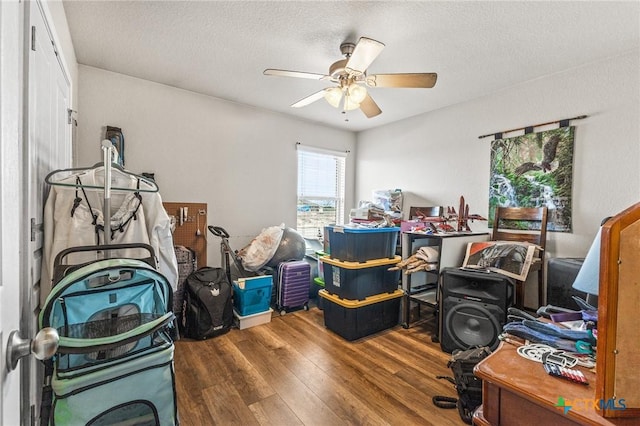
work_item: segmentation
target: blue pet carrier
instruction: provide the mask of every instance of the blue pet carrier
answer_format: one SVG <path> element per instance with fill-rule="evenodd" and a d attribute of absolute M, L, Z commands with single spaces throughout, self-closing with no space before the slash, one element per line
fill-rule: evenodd
<path fill-rule="evenodd" d="M 143 260 L 116 258 L 96 261 L 76 268 L 70 267 L 49 294 L 39 318 L 39 328 L 54 327 L 60 335 L 58 350 L 52 361 L 51 387 L 52 391 L 50 412 L 47 417 L 49 425 L 178 425 L 173 362 L 174 345 L 170 335 L 174 317 L 172 311 L 172 289 L 166 278 Z"/>

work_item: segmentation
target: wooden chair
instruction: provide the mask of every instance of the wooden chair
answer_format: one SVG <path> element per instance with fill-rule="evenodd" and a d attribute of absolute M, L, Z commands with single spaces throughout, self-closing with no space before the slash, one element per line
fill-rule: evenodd
<path fill-rule="evenodd" d="M 545 262 L 544 262 L 546 243 L 547 221 L 548 207 L 530 208 L 523 207 L 519 208 L 495 207 L 492 241 L 512 241 L 527 242 L 536 244 L 542 248 L 539 252 L 539 257 L 535 258 L 528 273 L 537 272 L 538 276 L 538 307 L 544 305 L 544 278 Z M 516 281 L 515 301 L 517 309 L 524 309 L 524 281 Z M 505 222 L 511 222 L 518 221 L 524 225 L 522 230 L 518 229 L 505 229 Z"/>

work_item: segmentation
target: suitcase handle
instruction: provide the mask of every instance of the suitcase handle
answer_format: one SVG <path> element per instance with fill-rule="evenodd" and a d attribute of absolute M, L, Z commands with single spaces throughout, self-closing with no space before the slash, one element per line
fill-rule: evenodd
<path fill-rule="evenodd" d="M 209 231 L 214 235 L 223 238 L 229 238 L 229 234 L 228 233 L 224 228 L 217 226 L 208 226 Z"/>

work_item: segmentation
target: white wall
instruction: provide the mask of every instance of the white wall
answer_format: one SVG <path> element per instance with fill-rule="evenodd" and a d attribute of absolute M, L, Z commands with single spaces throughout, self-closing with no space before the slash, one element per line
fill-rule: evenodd
<path fill-rule="evenodd" d="M 640 200 L 640 55 L 636 51 L 616 57 L 531 81 L 467 103 L 456 105 L 379 128 L 362 132 L 358 136 L 356 199 L 368 198 L 372 190 L 382 188 L 400 188 L 423 200 L 421 205 L 441 205 L 458 207 L 460 195 L 464 195 L 471 212 L 488 216 L 490 144 L 493 138 L 477 139 L 480 135 L 587 114 L 589 118 L 572 122 L 576 126 L 574 158 L 573 203 L 573 233 L 548 233 L 547 257 L 584 257 L 602 219 L 615 214 Z M 471 223 L 472 230 L 486 230 L 486 222 Z"/>
<path fill-rule="evenodd" d="M 339 150 L 350 150 L 347 208 L 361 199 L 370 199 L 373 189 L 401 188 L 411 196 L 406 204 L 437 204 L 458 207 L 460 195 L 464 195 L 472 213 L 487 216 L 488 200 L 490 138 L 479 140 L 478 135 L 585 114 L 590 117 L 571 123 L 576 126 L 573 202 L 573 233 L 548 233 L 548 257 L 579 257 L 585 255 L 601 219 L 624 209 L 640 199 L 640 84 L 638 51 L 626 54 L 525 83 L 489 96 L 360 133 L 356 135 L 281 115 L 85 66 L 79 66 L 79 100 L 78 165 L 90 165 L 100 160 L 99 144 L 106 124 L 122 127 L 126 136 L 126 167 L 135 172 L 155 172 L 164 201 L 205 202 L 209 203 L 209 223 L 226 227 L 232 235 L 233 248 L 241 248 L 264 227 L 282 222 L 292 226 L 295 222 L 295 142 Z M 218 240 L 209 238 L 209 264 L 218 264 Z M 473 229 L 486 230 L 486 222 L 471 223 Z"/>
<path fill-rule="evenodd" d="M 86 66 L 79 66 L 78 166 L 90 166 L 101 160 L 100 144 L 106 124 L 121 127 L 125 137 L 125 167 L 135 173 L 154 172 L 164 202 L 204 202 L 208 204 L 208 224 L 222 226 L 231 234 L 230 243 L 234 249 L 242 248 L 265 227 L 283 223 L 295 228 L 296 218 L 297 156 L 295 142 L 317 147 L 352 152 L 347 158 L 347 206 L 353 203 L 354 180 L 355 134 L 330 128 L 278 114 Z M 219 239 L 208 233 L 208 265 L 220 264 Z"/>

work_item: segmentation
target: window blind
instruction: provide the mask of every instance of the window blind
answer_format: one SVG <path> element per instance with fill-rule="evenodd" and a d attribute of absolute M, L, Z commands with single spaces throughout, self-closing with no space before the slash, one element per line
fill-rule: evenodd
<path fill-rule="evenodd" d="M 342 224 L 344 216 L 345 168 L 345 162 L 346 153 L 337 152 L 309 147 L 302 147 L 298 145 L 297 219 L 297 230 L 306 237 L 311 238 L 318 237 L 323 231 L 326 224 Z"/>

